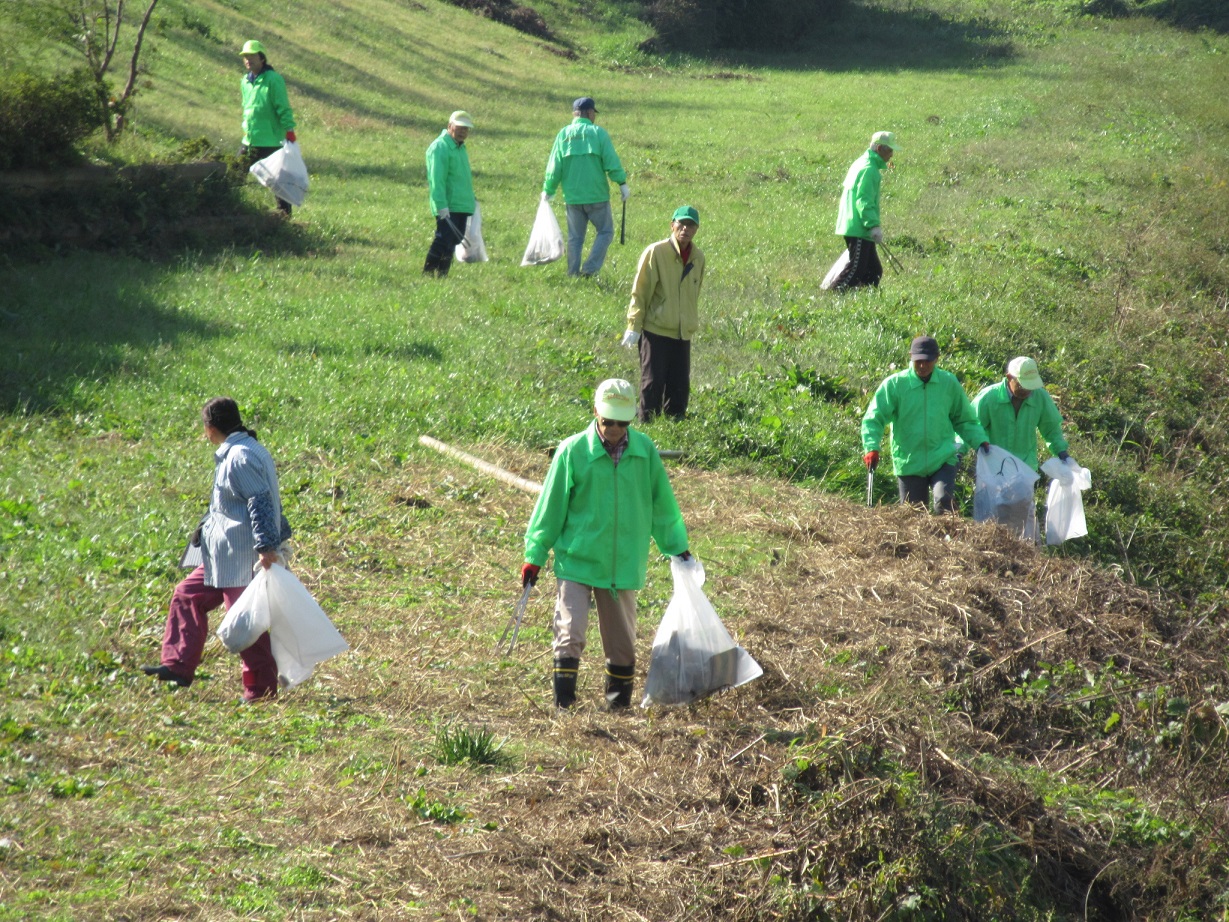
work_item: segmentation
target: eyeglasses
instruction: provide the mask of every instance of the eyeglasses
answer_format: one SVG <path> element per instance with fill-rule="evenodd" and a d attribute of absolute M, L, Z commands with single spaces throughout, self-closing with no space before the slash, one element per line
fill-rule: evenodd
<path fill-rule="evenodd" d="M 630 425 L 630 421 L 603 419 L 605 418 L 599 418 L 598 423 L 604 428 L 615 427 L 626 428 Z"/>

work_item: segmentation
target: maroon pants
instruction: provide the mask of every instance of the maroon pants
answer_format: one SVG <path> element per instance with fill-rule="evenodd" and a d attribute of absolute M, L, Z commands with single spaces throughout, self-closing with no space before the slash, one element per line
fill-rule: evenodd
<path fill-rule="evenodd" d="M 205 585 L 203 567 L 197 567 L 176 587 L 170 604 L 162 648 L 161 663 L 177 675 L 191 680 L 202 657 L 209 631 L 208 614 L 223 604 L 228 608 L 242 595 L 244 587 L 215 588 Z M 276 664 L 272 654 L 269 635 L 266 631 L 257 642 L 239 654 L 243 664 L 242 677 L 245 699 L 276 696 L 278 686 Z"/>

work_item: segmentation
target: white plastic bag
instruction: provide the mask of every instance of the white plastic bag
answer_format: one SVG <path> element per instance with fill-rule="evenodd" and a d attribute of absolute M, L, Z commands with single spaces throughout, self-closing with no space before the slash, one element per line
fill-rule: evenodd
<path fill-rule="evenodd" d="M 315 665 L 349 649 L 348 645 L 302 583 L 284 567 L 276 564 L 264 571 L 266 576 L 270 621 L 269 628 L 272 652 L 278 668 L 279 684 L 282 688 L 292 688 L 309 678 Z"/>
<path fill-rule="evenodd" d="M 1051 480 L 1048 490 L 1046 512 L 1046 545 L 1056 545 L 1068 540 L 1088 535 L 1088 531 L 1083 506 L 1082 491 L 1091 488 L 1091 473 L 1069 459 L 1063 464 L 1071 476 L 1067 483 L 1058 477 Z"/>
<path fill-rule="evenodd" d="M 847 248 L 840 255 L 829 270 L 820 285 L 821 290 L 827 290 L 831 289 L 839 275 L 843 272 L 848 265 L 849 261 L 849 252 Z"/>
<path fill-rule="evenodd" d="M 733 641 L 703 592 L 704 572 L 698 560 L 684 562 L 672 557 L 671 566 L 674 583 L 674 592 L 655 637 L 642 705 L 688 703 L 720 689 L 742 685 L 762 675 L 762 669 L 750 655 Z"/>
<path fill-rule="evenodd" d="M 522 260 L 521 266 L 541 265 L 556 261 L 564 255 L 564 243 L 561 229 L 549 202 L 544 200 L 540 202 L 531 233 L 530 238 Z"/>
<path fill-rule="evenodd" d="M 459 262 L 470 263 L 489 261 L 481 233 L 481 218 L 480 207 L 476 201 L 473 215 L 467 220 L 462 241 L 455 247 L 455 257 Z"/>
<path fill-rule="evenodd" d="M 1019 519 L 1024 518 L 1034 502 L 1034 487 L 1040 476 L 1020 459 L 1000 446 L 990 445 L 988 451 L 977 448 L 973 519 L 977 522 L 992 520 L 1014 527 Z M 1028 523 L 1021 522 L 1022 528 Z"/>
<path fill-rule="evenodd" d="M 262 185 L 269 188 L 277 197 L 297 207 L 304 203 L 309 185 L 308 173 L 297 142 L 286 141 L 280 150 L 267 157 L 252 164 L 249 171 Z"/>
<path fill-rule="evenodd" d="M 229 652 L 237 654 L 254 644 L 270 627 L 270 613 L 267 570 L 258 567 L 258 571 L 239 598 L 228 610 L 216 634 Z"/>

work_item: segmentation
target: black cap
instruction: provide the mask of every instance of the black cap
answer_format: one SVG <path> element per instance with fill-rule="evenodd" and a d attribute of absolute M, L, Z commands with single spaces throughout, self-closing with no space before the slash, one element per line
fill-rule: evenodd
<path fill-rule="evenodd" d="M 918 336 L 912 342 L 909 356 L 911 360 L 936 361 L 939 355 L 939 348 L 935 339 L 929 336 Z"/>
<path fill-rule="evenodd" d="M 596 105 L 594 99 L 586 96 L 576 99 L 573 104 L 573 111 L 583 111 L 591 109 L 596 113 Z"/>

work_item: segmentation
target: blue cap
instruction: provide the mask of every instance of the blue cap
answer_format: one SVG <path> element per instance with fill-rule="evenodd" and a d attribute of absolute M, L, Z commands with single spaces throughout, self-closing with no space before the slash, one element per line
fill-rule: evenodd
<path fill-rule="evenodd" d="M 596 113 L 596 105 L 594 99 L 586 96 L 576 99 L 573 104 L 573 111 L 582 111 L 591 109 Z"/>

